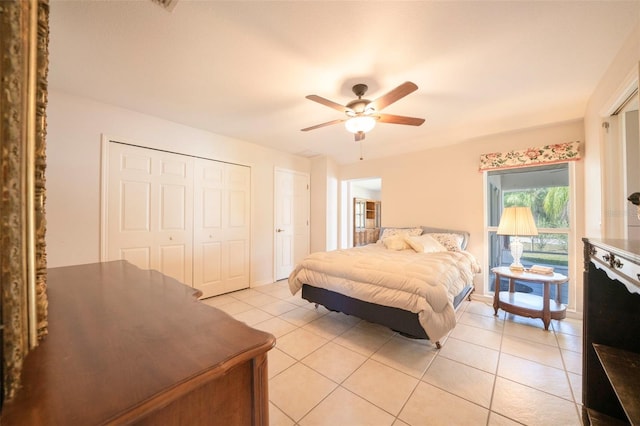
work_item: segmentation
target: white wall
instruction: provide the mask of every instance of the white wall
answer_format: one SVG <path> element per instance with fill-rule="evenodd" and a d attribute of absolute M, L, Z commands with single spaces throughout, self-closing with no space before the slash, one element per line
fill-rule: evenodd
<path fill-rule="evenodd" d="M 312 253 L 326 250 L 327 218 L 328 203 L 327 196 L 328 189 L 327 186 L 327 158 L 323 156 L 321 157 L 315 157 L 311 160 L 310 193 L 310 203 L 311 207 L 310 216 L 310 252 Z"/>
<path fill-rule="evenodd" d="M 381 191 L 364 188 L 357 185 L 356 180 L 351 186 L 351 192 L 352 198 L 362 198 L 372 200 L 379 201 L 381 197 Z"/>
<path fill-rule="evenodd" d="M 311 173 L 311 251 L 333 249 L 338 240 L 338 180 L 356 179 L 374 176 L 382 178 L 383 226 L 425 225 L 466 229 L 471 233 L 469 250 L 480 259 L 484 259 L 483 176 L 477 171 L 480 154 L 577 140 L 584 141 L 584 159 L 576 164 L 575 238 L 571 248 L 573 265 L 579 265 L 571 274 L 577 289 L 577 311 L 582 308 L 581 236 L 601 236 L 602 182 L 600 174 L 603 109 L 611 103 L 611 96 L 640 62 L 640 31 L 637 27 L 622 48 L 590 99 L 584 120 L 478 138 L 455 145 L 381 160 L 363 161 L 339 167 L 330 159 L 323 157 L 309 160 L 127 110 L 54 91 L 50 91 L 48 111 L 47 220 L 48 263 L 50 267 L 99 261 L 100 167 L 100 138 L 102 134 L 149 146 L 252 166 L 252 283 L 269 282 L 273 276 L 273 168 L 279 167 Z M 484 292 L 485 284 L 480 277 L 476 282 L 479 294 Z"/>
<path fill-rule="evenodd" d="M 311 233 L 310 252 L 326 251 L 338 249 L 339 231 L 339 200 L 341 196 L 341 191 L 339 186 L 338 177 L 339 170 L 337 165 L 333 159 L 325 156 L 321 156 L 311 159 Z"/>
<path fill-rule="evenodd" d="M 378 176 L 382 178 L 382 203 L 384 210 L 382 217 L 382 226 L 430 226 L 468 230 L 471 234 L 468 250 L 483 263 L 485 250 L 484 224 L 484 197 L 483 174 L 478 171 L 480 154 L 522 149 L 550 144 L 584 140 L 582 119 L 548 126 L 483 137 L 450 146 L 379 160 L 365 161 L 342 166 L 340 179 L 354 179 L 369 176 Z M 576 164 L 576 182 L 577 198 L 574 202 L 578 216 L 574 228 L 579 235 L 583 225 L 581 217 L 583 202 L 583 183 L 584 170 L 581 163 Z M 570 278 L 581 281 L 581 251 L 574 245 L 571 253 L 573 263 L 576 267 Z M 478 295 L 486 292 L 483 276 L 477 276 L 476 283 Z"/>
<path fill-rule="evenodd" d="M 379 175 L 383 181 L 382 199 L 384 210 L 382 226 L 399 226 L 428 225 L 451 228 L 467 229 L 471 234 L 469 250 L 480 259 L 484 259 L 484 226 L 482 174 L 477 172 L 479 154 L 511 150 L 577 140 L 582 141 L 582 160 L 575 164 L 575 186 L 576 196 L 573 206 L 575 218 L 572 228 L 573 238 L 569 248 L 573 268 L 570 272 L 574 292 L 575 310 L 582 313 L 582 237 L 602 237 L 602 212 L 607 210 L 602 197 L 603 179 L 601 175 L 602 149 L 605 139 L 601 124 L 609 108 L 614 104 L 616 95 L 625 85 L 630 76 L 637 75 L 640 61 L 640 26 L 636 26 L 590 97 L 584 119 L 555 125 L 478 138 L 455 145 L 383 160 L 358 162 L 341 168 L 340 179 L 345 180 Z M 485 281 L 479 278 L 476 282 L 479 294 L 485 291 Z"/>
<path fill-rule="evenodd" d="M 47 116 L 47 250 L 49 267 L 98 262 L 100 242 L 101 135 L 143 146 L 251 166 L 252 182 L 252 248 L 251 285 L 273 282 L 274 209 L 274 168 L 278 167 L 309 173 L 310 161 L 305 158 L 284 153 L 249 143 L 214 134 L 151 116 L 52 90 L 49 94 Z"/>

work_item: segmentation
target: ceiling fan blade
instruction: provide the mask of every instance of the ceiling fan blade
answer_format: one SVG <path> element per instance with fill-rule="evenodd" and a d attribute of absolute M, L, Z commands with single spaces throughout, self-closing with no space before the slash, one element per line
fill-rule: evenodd
<path fill-rule="evenodd" d="M 344 121 L 347 119 L 336 119 L 338 120 L 334 120 L 327 122 L 319 124 L 309 127 L 301 129 L 301 131 L 308 131 L 327 126 L 339 123 Z"/>
<path fill-rule="evenodd" d="M 324 98 L 317 95 L 307 95 L 306 98 L 313 101 L 317 102 L 321 104 L 337 110 L 341 112 L 345 112 L 347 109 L 345 106 Z"/>
<path fill-rule="evenodd" d="M 365 139 L 365 133 L 361 131 L 354 134 L 354 140 L 357 142 L 361 141 Z"/>
<path fill-rule="evenodd" d="M 395 102 L 413 92 L 418 89 L 417 85 L 411 82 L 406 82 L 392 90 L 386 94 L 373 101 L 372 104 L 375 105 L 376 111 L 380 111 L 387 106 Z"/>
<path fill-rule="evenodd" d="M 412 117 L 395 115 L 389 114 L 378 114 L 378 121 L 380 122 L 394 124 L 399 124 L 408 125 L 419 126 L 424 123 L 425 119 Z"/>

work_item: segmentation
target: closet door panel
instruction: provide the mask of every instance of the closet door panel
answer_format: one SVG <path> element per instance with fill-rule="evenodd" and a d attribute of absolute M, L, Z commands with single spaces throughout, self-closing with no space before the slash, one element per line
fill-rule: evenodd
<path fill-rule="evenodd" d="M 175 244 L 173 245 L 163 245 L 158 247 L 159 253 L 158 265 L 157 269 L 164 274 L 169 276 L 185 284 L 188 275 L 191 275 L 191 264 L 186 264 L 185 258 L 187 259 L 185 244 Z"/>
<path fill-rule="evenodd" d="M 247 262 L 246 254 L 247 242 L 244 240 L 233 240 L 228 242 L 229 257 L 228 270 L 228 278 L 233 279 L 244 279 L 245 275 L 245 270 Z"/>
<path fill-rule="evenodd" d="M 220 231 L 222 227 L 222 199 L 223 195 L 221 189 L 217 188 L 203 188 L 201 195 L 203 203 L 201 208 L 202 220 L 202 229 L 213 231 Z"/>
<path fill-rule="evenodd" d="M 118 144 L 112 144 L 109 155 L 107 185 L 106 244 L 107 242 L 106 260 L 126 259 L 137 266 L 146 269 L 151 266 L 151 251 L 154 244 L 152 212 L 152 206 L 154 202 L 153 179 L 153 161 L 151 153 Z"/>
<path fill-rule="evenodd" d="M 117 259 L 123 259 L 142 269 L 151 269 L 151 247 L 131 247 L 129 248 L 124 248 L 120 250 L 120 255 Z"/>
<path fill-rule="evenodd" d="M 226 268 L 225 287 L 227 292 L 249 287 L 250 281 L 250 194 L 251 187 L 250 174 L 250 168 L 226 163 L 225 168 L 227 179 L 226 185 L 227 191 L 227 209 L 223 211 L 225 213 L 224 220 L 225 225 L 224 230 L 226 246 L 223 252 L 223 261 L 225 261 Z"/>
<path fill-rule="evenodd" d="M 226 291 L 223 284 L 224 277 L 223 270 L 223 242 L 224 238 L 223 227 L 224 195 L 224 164 L 218 162 L 196 159 L 194 165 L 194 260 L 193 264 L 194 274 L 194 286 L 203 292 L 203 297 L 208 297 L 224 293 Z"/>
<path fill-rule="evenodd" d="M 250 226 L 247 222 L 249 214 L 247 216 L 248 207 L 246 204 L 246 191 L 241 191 L 235 190 L 229 192 L 229 211 L 228 228 L 240 228 L 244 230 Z"/>
<path fill-rule="evenodd" d="M 193 268 L 192 264 L 193 244 L 193 158 L 185 156 L 161 152 L 154 158 L 157 170 L 156 186 L 159 199 L 157 203 L 157 224 L 155 230 L 155 253 L 152 252 L 152 265 L 161 272 L 189 285 L 193 283 Z"/>
<path fill-rule="evenodd" d="M 121 206 L 120 213 L 120 232 L 134 232 L 138 231 L 147 232 L 151 231 L 150 210 L 151 186 L 149 182 L 122 181 L 120 187 L 120 202 Z"/>
<path fill-rule="evenodd" d="M 202 244 L 203 257 L 206 261 L 201 263 L 202 284 L 207 285 L 219 286 L 222 278 L 222 250 L 220 242 L 214 243 L 206 243 Z"/>
<path fill-rule="evenodd" d="M 160 216 L 160 221 L 159 225 L 161 231 L 170 231 L 175 230 L 184 231 L 186 228 L 186 215 L 188 211 L 186 196 L 187 187 L 184 185 L 162 185 L 160 188 L 161 193 Z"/>

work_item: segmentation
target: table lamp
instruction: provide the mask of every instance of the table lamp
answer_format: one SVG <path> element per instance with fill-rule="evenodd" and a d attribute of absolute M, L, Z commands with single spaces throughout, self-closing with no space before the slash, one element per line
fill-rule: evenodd
<path fill-rule="evenodd" d="M 503 210 L 499 225 L 497 232 L 498 235 L 506 235 L 515 237 L 510 241 L 510 250 L 513 258 L 513 262 L 510 266 L 511 270 L 523 271 L 525 267 L 519 262 L 523 252 L 523 245 L 519 238 L 521 236 L 532 236 L 539 235 L 531 212 L 530 207 L 508 207 Z"/>

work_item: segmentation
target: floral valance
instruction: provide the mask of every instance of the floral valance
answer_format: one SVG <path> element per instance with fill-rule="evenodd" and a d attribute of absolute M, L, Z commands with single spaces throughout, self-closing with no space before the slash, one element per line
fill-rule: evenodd
<path fill-rule="evenodd" d="M 498 169 L 514 168 L 546 164 L 572 161 L 576 161 L 580 159 L 580 141 L 548 145 L 537 148 L 531 148 L 501 153 L 491 153 L 481 155 L 479 171 Z"/>

